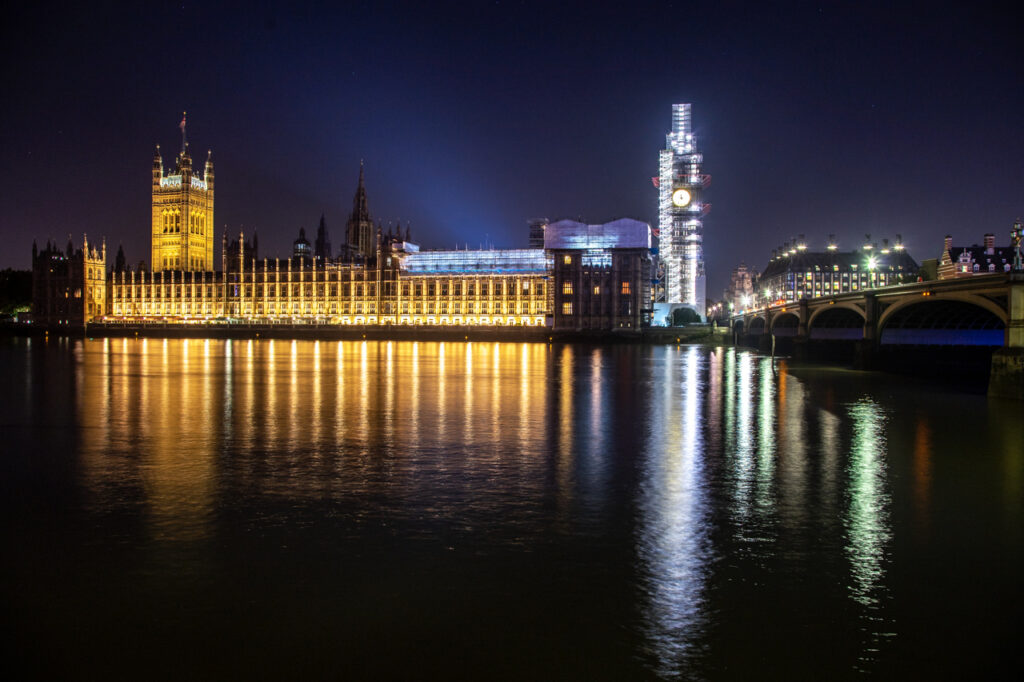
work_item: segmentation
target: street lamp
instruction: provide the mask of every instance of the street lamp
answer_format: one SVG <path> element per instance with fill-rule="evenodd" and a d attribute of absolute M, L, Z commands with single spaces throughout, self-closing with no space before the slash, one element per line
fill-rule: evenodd
<path fill-rule="evenodd" d="M 869 272 L 869 286 L 874 288 L 875 280 L 875 275 L 874 271 L 878 263 L 878 259 L 873 255 L 868 257 L 866 264 Z"/>

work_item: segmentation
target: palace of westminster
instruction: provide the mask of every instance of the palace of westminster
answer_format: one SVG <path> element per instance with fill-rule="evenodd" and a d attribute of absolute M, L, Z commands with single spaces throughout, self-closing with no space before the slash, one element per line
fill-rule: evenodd
<path fill-rule="evenodd" d="M 152 164 L 151 267 L 128 268 L 122 250 L 109 270 L 105 243 L 98 246 L 85 239 L 81 249 L 48 244 L 41 251 L 33 244 L 33 323 L 52 328 L 153 323 L 192 324 L 250 323 L 271 324 L 525 326 L 564 329 L 635 329 L 649 324 L 652 271 L 652 232 L 649 224 L 626 218 L 595 226 L 566 220 L 531 226 L 530 249 L 423 251 L 405 234 L 373 225 L 368 206 L 362 166 L 343 245 L 334 255 L 322 217 L 313 246 L 301 231 L 291 254 L 283 258 L 259 258 L 257 238 L 222 236 L 220 263 L 215 263 L 214 174 L 212 155 L 208 155 L 200 176 L 184 139 L 173 170 L 166 169 L 158 145 Z"/>

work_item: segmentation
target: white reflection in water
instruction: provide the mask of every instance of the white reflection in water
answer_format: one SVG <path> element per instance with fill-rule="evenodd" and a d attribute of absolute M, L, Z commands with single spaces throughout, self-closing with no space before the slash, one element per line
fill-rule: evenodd
<path fill-rule="evenodd" d="M 678 391 L 664 392 L 662 401 L 652 401 L 651 432 L 640 493 L 640 528 L 638 542 L 644 600 L 644 629 L 656 673 L 665 677 L 677 677 L 689 658 L 705 617 L 702 611 L 709 549 L 706 493 L 704 475 L 701 398 L 703 393 L 701 374 L 702 351 L 694 346 L 684 353 L 681 369 L 676 366 L 678 353 L 666 354 L 668 367 L 664 375 L 676 381 L 681 370 L 682 405 L 676 400 Z"/>
<path fill-rule="evenodd" d="M 737 520 L 737 527 L 745 528 L 749 525 L 745 522 L 750 516 L 750 498 L 753 488 L 753 426 L 752 405 L 753 397 L 752 372 L 753 358 L 752 354 L 745 352 L 740 355 L 736 393 L 731 401 L 737 404 L 735 423 L 735 454 L 733 458 L 733 465 L 735 484 L 735 502 L 733 506 L 733 513 Z"/>
<path fill-rule="evenodd" d="M 775 392 L 775 381 L 770 358 L 761 358 L 760 369 L 758 433 L 757 480 L 756 500 L 757 508 L 762 521 L 767 521 L 764 517 L 774 511 L 774 480 L 776 447 Z M 780 402 L 785 401 L 785 392 L 780 388 L 778 398 Z M 782 373 L 780 383 L 784 387 L 785 373 Z"/>
<path fill-rule="evenodd" d="M 850 502 L 847 520 L 849 543 L 846 550 L 850 559 L 853 581 L 851 588 L 854 599 L 867 607 L 877 603 L 876 591 L 884 575 L 885 547 L 890 538 L 887 522 L 888 496 L 885 487 L 885 415 L 877 404 L 866 398 L 849 407 L 853 430 L 849 466 L 849 477 Z"/>
<path fill-rule="evenodd" d="M 878 404 L 867 397 L 848 407 L 853 429 L 848 469 L 849 481 L 849 508 L 846 521 L 848 543 L 845 549 L 850 563 L 851 579 L 849 590 L 852 598 L 866 609 L 865 614 L 868 639 L 861 654 L 861 664 L 865 666 L 875 658 L 881 638 L 888 636 L 880 622 L 883 603 L 887 597 L 884 580 L 888 562 L 886 551 L 892 536 L 888 520 L 889 497 L 886 488 L 886 415 Z"/>

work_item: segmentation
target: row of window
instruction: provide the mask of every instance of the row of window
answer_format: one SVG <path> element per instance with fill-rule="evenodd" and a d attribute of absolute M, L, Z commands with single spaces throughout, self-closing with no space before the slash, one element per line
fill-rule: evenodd
<path fill-rule="evenodd" d="M 255 314 L 309 314 L 318 313 L 341 314 L 393 314 L 436 315 L 461 314 L 506 315 L 543 315 L 546 307 L 540 302 L 513 304 L 468 302 L 464 306 L 461 302 L 447 303 L 406 303 L 396 304 L 385 302 L 378 307 L 375 301 L 363 302 L 297 303 L 256 303 Z M 222 307 L 219 303 L 202 302 L 146 303 L 114 302 L 113 315 L 217 315 Z M 247 305 L 246 309 L 252 312 L 253 306 Z M 237 308 L 237 304 L 232 303 L 230 307 Z"/>
<path fill-rule="evenodd" d="M 181 211 L 176 209 L 174 210 L 166 210 L 162 212 L 163 232 L 165 234 L 180 233 L 182 226 Z M 206 222 L 206 213 L 198 212 L 190 214 L 188 227 L 189 233 L 198 235 L 205 234 Z"/>
<path fill-rule="evenodd" d="M 562 294 L 567 295 L 572 295 L 574 292 L 573 282 L 569 281 L 564 281 L 562 284 Z M 621 282 L 621 295 L 631 295 L 631 284 L 628 280 Z M 601 289 L 600 285 L 594 285 L 592 289 L 592 294 L 596 296 L 601 294 Z"/>
<path fill-rule="evenodd" d="M 296 282 L 291 284 L 255 284 L 255 295 L 259 297 L 300 296 L 337 297 L 339 293 L 343 297 L 375 297 L 377 293 L 377 283 L 348 283 L 317 284 Z M 115 297 L 145 297 L 147 291 L 152 291 L 151 296 L 181 297 L 184 285 L 187 296 L 191 287 L 191 296 L 201 295 L 205 285 L 206 296 L 212 297 L 216 285 L 211 283 L 206 285 L 156 284 L 125 285 L 115 284 L 113 290 Z M 430 282 L 425 288 L 420 282 L 414 285 L 404 284 L 399 287 L 402 296 L 422 298 L 425 290 L 427 297 L 463 296 L 462 287 L 457 285 L 450 291 L 447 285 L 437 286 Z M 480 293 L 476 295 L 476 288 L 471 284 L 466 287 L 465 297 L 504 297 L 516 300 L 516 290 L 502 292 L 502 286 L 488 286 L 485 282 L 480 288 Z M 525 287 L 521 298 L 544 299 L 544 283 L 537 283 L 531 288 Z M 390 283 L 383 283 L 382 294 L 390 296 L 394 290 Z M 253 297 L 253 284 L 246 284 L 242 294 L 247 297 Z M 238 284 L 232 283 L 237 295 Z"/>

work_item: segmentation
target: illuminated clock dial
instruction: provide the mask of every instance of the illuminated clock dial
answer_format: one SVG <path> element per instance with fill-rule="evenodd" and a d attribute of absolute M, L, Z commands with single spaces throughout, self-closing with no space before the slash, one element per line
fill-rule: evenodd
<path fill-rule="evenodd" d="M 672 201 L 675 206 L 680 207 L 684 207 L 688 205 L 691 199 L 690 193 L 686 189 L 680 188 L 674 191 L 672 195 Z"/>

